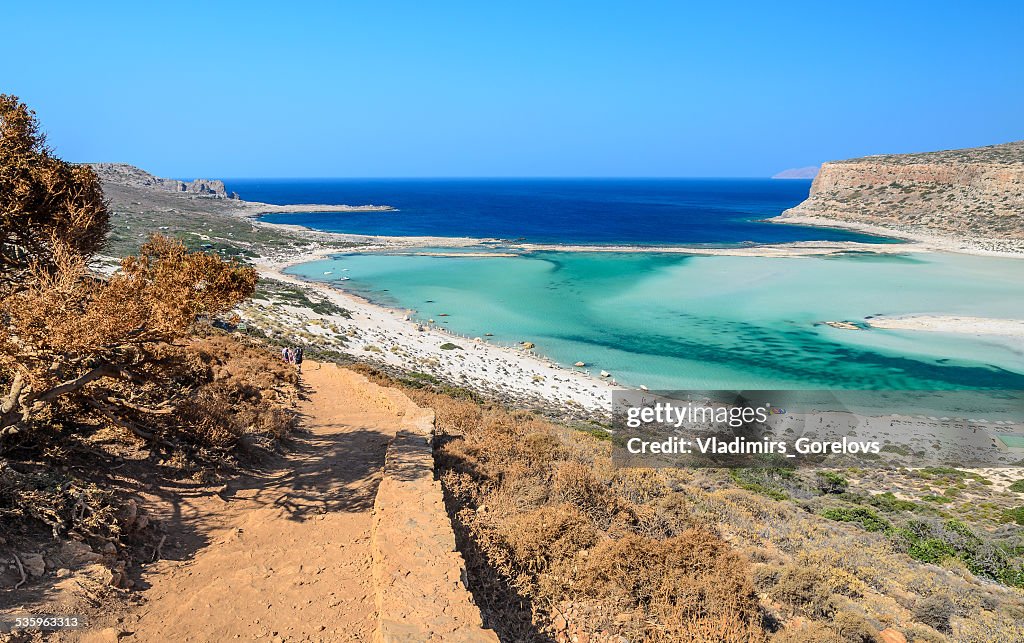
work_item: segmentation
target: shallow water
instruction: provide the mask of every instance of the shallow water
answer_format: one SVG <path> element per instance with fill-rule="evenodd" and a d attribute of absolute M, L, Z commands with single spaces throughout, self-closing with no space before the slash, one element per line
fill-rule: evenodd
<path fill-rule="evenodd" d="M 533 341 L 539 352 L 567 365 L 582 359 L 591 371 L 608 370 L 622 384 L 655 388 L 761 389 L 806 388 L 861 389 L 949 389 L 978 387 L 1024 390 L 1024 355 L 995 340 L 939 333 L 883 330 L 847 331 L 820 324 L 827 320 L 859 320 L 877 314 L 959 314 L 983 317 L 1024 318 L 1024 264 L 1011 260 L 946 254 L 777 258 L 552 252 L 543 252 L 512 258 L 439 257 L 400 255 L 344 255 L 295 267 L 288 272 L 328 283 L 345 275 L 351 279 L 336 284 L 376 302 L 413 311 L 418 320 L 434 319 L 442 328 L 470 337 L 493 333 L 495 342 Z"/>

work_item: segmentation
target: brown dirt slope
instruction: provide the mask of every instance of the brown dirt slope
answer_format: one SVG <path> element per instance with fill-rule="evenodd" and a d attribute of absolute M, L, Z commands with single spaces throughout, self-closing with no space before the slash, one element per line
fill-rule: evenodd
<path fill-rule="evenodd" d="M 229 486 L 221 495 L 192 498 L 180 508 L 180 519 L 188 522 L 211 543 L 186 561 L 164 561 L 146 575 L 145 604 L 126 618 L 118 631 L 97 632 L 85 638 L 120 637 L 120 641 L 214 641 L 263 639 L 285 641 L 370 641 L 376 624 L 370 541 L 371 513 L 387 447 L 407 401 L 401 393 L 372 384 L 359 374 L 330 365 L 308 363 L 302 380 L 308 396 L 301 408 L 304 429 L 297 446 L 274 471 L 262 477 L 245 478 Z"/>

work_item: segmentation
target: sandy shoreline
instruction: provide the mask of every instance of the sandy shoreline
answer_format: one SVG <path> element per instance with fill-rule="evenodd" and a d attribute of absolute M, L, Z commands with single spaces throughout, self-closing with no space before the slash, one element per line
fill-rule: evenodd
<path fill-rule="evenodd" d="M 377 236 L 321 231 L 299 225 L 266 222 L 260 219 L 260 213 L 246 216 L 255 225 L 297 234 L 313 242 L 355 244 L 359 246 L 334 251 L 373 252 L 430 247 L 435 248 L 448 248 L 491 247 L 493 251 L 474 253 L 419 252 L 415 254 L 442 256 L 510 257 L 533 252 L 625 253 L 674 254 L 701 256 L 802 257 L 833 255 L 850 252 L 884 254 L 888 255 L 927 252 L 934 249 L 925 244 L 911 243 L 877 244 L 847 241 L 807 241 L 727 247 L 622 245 L 560 244 L 518 243 L 488 238 L 419 236 Z"/>
<path fill-rule="evenodd" d="M 621 244 L 613 245 L 577 244 L 522 243 L 493 238 L 420 236 L 375 236 L 321 231 L 301 225 L 273 223 L 262 220 L 263 215 L 275 212 L 350 211 L 395 211 L 389 206 L 271 206 L 273 210 L 263 209 L 264 204 L 246 202 L 244 217 L 257 226 L 288 231 L 318 241 L 365 244 L 365 252 L 384 248 L 445 247 L 464 247 L 480 245 L 495 245 L 506 251 L 535 252 L 546 251 L 569 252 L 638 253 L 677 254 L 703 256 L 790 257 L 835 255 L 849 252 L 887 255 L 932 252 L 949 252 L 982 256 L 1010 258 L 1024 258 L 1024 241 L 974 238 L 957 239 L 951 237 L 815 217 L 786 216 L 782 215 L 764 220 L 771 223 L 845 229 L 900 240 L 904 243 L 875 243 L 848 241 L 800 241 L 771 244 L 756 244 L 737 246 L 706 247 L 698 245 L 641 245 Z M 496 253 L 481 253 L 480 256 L 503 256 Z"/>
<path fill-rule="evenodd" d="M 527 244 L 518 244 L 513 247 L 529 251 L 585 252 L 606 253 L 649 253 L 709 256 L 778 257 L 807 257 L 839 254 L 849 252 L 885 254 L 900 254 L 929 251 L 926 247 L 916 244 L 877 244 L 837 241 L 801 241 L 789 243 L 723 247 L 675 246 L 641 246 L 619 245 L 599 246 L 595 245 Z"/>
<path fill-rule="evenodd" d="M 489 343 L 482 338 L 466 338 L 431 325 L 419 324 L 401 311 L 374 304 L 356 295 L 320 282 L 306 280 L 283 272 L 287 267 L 316 260 L 337 252 L 330 248 L 322 248 L 287 259 L 260 259 L 256 266 L 263 277 L 312 289 L 328 300 L 350 312 L 351 319 L 331 319 L 331 323 L 345 326 L 347 342 L 344 350 L 352 355 L 411 371 L 426 373 L 489 394 L 547 405 L 558 404 L 603 414 L 611 410 L 611 391 L 621 388 L 612 381 L 591 375 L 587 369 L 561 365 L 524 349 Z M 308 323 L 326 317 L 311 310 L 288 306 Z M 442 346 L 452 344 L 461 348 L 445 350 Z"/>
<path fill-rule="evenodd" d="M 916 251 L 950 252 L 982 256 L 1024 259 L 1024 241 L 1019 240 L 972 237 L 959 238 L 906 229 L 897 229 L 868 224 L 842 221 L 820 217 L 789 215 L 782 215 L 764 220 L 771 223 L 803 225 L 843 229 L 907 241 L 909 245 L 914 247 Z"/>

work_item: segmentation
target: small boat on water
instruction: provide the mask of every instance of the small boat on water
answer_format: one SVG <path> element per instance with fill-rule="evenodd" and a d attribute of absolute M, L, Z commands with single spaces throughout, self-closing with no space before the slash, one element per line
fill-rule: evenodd
<path fill-rule="evenodd" d="M 327 275 L 333 274 L 333 271 L 326 271 L 322 274 Z"/>

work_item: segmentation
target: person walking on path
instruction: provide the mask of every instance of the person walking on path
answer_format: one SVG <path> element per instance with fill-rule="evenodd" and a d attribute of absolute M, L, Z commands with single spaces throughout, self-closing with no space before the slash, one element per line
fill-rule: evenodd
<path fill-rule="evenodd" d="M 303 359 L 303 350 L 301 346 L 299 347 L 295 347 L 292 351 L 292 357 L 293 361 L 297 368 L 298 372 L 302 373 L 301 372 L 301 366 Z"/>

